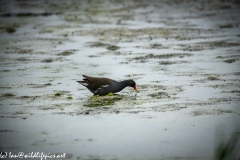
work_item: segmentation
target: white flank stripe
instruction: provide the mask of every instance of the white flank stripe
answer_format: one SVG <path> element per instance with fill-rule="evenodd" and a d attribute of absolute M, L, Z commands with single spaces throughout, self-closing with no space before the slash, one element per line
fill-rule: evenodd
<path fill-rule="evenodd" d="M 100 86 L 103 87 L 108 87 L 110 85 L 103 85 L 105 86 Z"/>

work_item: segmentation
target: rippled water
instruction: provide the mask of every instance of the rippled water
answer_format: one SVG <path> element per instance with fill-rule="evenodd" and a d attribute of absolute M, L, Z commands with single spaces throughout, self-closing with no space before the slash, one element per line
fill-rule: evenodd
<path fill-rule="evenodd" d="M 103 1 L 60 1 L 37 2 L 23 1 L 2 1 L 0 32 L 0 111 L 1 115 L 0 128 L 0 151 L 16 153 L 21 152 L 67 153 L 66 159 L 212 159 L 218 154 L 216 150 L 220 145 L 222 140 L 226 140 L 233 134 L 239 136 L 239 88 L 240 44 L 238 31 L 239 27 L 239 5 L 232 1 L 222 3 L 213 1 L 192 2 L 182 1 Z M 116 95 L 104 97 L 91 97 L 92 93 L 75 81 L 82 79 L 82 74 L 105 77 L 117 80 L 132 79 L 137 82 L 138 93 L 134 92 L 132 88 L 127 88 Z M 240 157 L 233 152 L 233 156 Z M 238 141 L 235 150 L 239 146 Z"/>

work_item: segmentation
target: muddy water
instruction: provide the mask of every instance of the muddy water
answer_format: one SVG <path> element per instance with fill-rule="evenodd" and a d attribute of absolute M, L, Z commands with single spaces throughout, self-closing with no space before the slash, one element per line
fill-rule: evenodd
<path fill-rule="evenodd" d="M 212 159 L 218 155 L 217 149 L 222 142 L 227 142 L 231 134 L 239 137 L 240 119 L 239 115 L 240 89 L 240 41 L 239 27 L 240 23 L 239 4 L 235 1 L 222 2 L 212 1 L 193 2 L 189 1 L 61 1 L 1 1 L 0 28 L 0 106 L 1 119 L 0 124 L 0 151 L 5 153 L 32 152 L 39 152 L 55 154 L 66 153 L 66 159 L 173 159 L 177 158 L 188 159 Z M 109 77 L 116 80 L 131 79 L 136 81 L 139 92 L 135 93 L 131 88 L 127 88 L 115 96 L 95 97 L 84 87 L 75 82 L 82 79 L 81 74 Z M 237 141 L 235 149 L 239 149 L 240 145 Z M 233 150 L 232 156 L 239 157 Z"/>

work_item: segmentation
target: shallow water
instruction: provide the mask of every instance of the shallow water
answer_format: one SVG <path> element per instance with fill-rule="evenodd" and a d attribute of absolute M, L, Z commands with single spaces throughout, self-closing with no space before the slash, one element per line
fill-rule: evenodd
<path fill-rule="evenodd" d="M 239 137 L 240 119 L 239 115 L 240 87 L 240 63 L 239 58 L 240 42 L 238 33 L 240 24 L 239 4 L 233 1 L 221 3 L 216 1 L 196 2 L 188 1 L 109 1 L 100 2 L 80 1 L 51 1 L 42 3 L 29 1 L 2 1 L 0 32 L 0 110 L 1 115 L 0 128 L 0 152 L 17 153 L 21 151 L 26 154 L 31 152 L 58 153 L 66 153 L 65 159 L 214 159 L 218 153 L 216 148 L 223 146 L 222 141 L 227 142 L 232 135 Z M 76 81 L 82 79 L 82 75 L 108 77 L 116 80 L 133 79 L 136 83 L 139 92 L 135 93 L 132 88 L 126 88 L 115 96 L 95 97 L 83 86 L 79 85 Z M 233 151 L 231 155 L 238 159 L 240 155 Z M 240 147 L 237 140 L 235 150 Z"/>

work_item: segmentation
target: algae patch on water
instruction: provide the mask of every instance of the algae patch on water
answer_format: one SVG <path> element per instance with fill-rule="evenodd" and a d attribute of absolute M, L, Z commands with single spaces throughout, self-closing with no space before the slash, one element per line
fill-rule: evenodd
<path fill-rule="evenodd" d="M 228 59 L 223 61 L 226 63 L 233 63 L 237 60 L 233 59 Z"/>
<path fill-rule="evenodd" d="M 114 96 L 114 95 L 111 91 L 110 94 L 109 92 L 107 96 Z"/>
<path fill-rule="evenodd" d="M 12 33 L 16 32 L 16 29 L 13 27 L 6 27 L 6 29 L 5 29 L 7 33 Z"/>
<path fill-rule="evenodd" d="M 72 100 L 73 99 L 72 96 L 68 96 L 67 98 L 68 100 Z"/>
<path fill-rule="evenodd" d="M 97 96 L 91 96 L 88 100 L 86 104 L 84 104 L 84 106 L 89 107 L 100 107 L 112 105 L 116 102 L 122 99 L 122 97 L 118 95 L 115 95 L 111 93 L 107 94 L 109 95 L 104 96 L 100 96 L 96 95 Z"/>
<path fill-rule="evenodd" d="M 58 56 L 68 56 L 74 54 L 72 51 L 64 51 L 60 53 L 59 52 Z"/>
<path fill-rule="evenodd" d="M 61 96 L 61 94 L 60 93 L 56 93 L 55 96 Z"/>
<path fill-rule="evenodd" d="M 120 47 L 115 45 L 107 44 L 109 43 L 95 42 L 90 42 L 88 43 L 89 45 L 87 46 L 94 47 L 104 47 L 109 50 L 114 51 L 120 49 Z"/>
<path fill-rule="evenodd" d="M 70 96 L 71 98 L 71 95 L 69 93 L 69 91 L 65 91 L 61 90 L 63 91 L 59 90 L 60 91 L 55 91 L 54 97 L 58 97 L 68 94 L 70 95 L 66 95 L 69 97 Z M 52 98 L 53 98 L 53 97 L 52 96 Z"/>
<path fill-rule="evenodd" d="M 12 93 L 4 93 L 6 94 L 1 94 L 1 97 L 14 97 L 16 95 Z"/>
<path fill-rule="evenodd" d="M 170 97 L 167 92 L 158 92 L 156 93 L 151 94 L 148 96 L 151 96 L 153 98 L 158 98 L 156 99 L 163 98 L 170 98 Z"/>
<path fill-rule="evenodd" d="M 220 79 L 216 77 L 211 76 L 206 79 L 212 81 L 220 80 Z"/>
<path fill-rule="evenodd" d="M 115 45 L 110 45 L 106 48 L 109 50 L 114 51 L 119 49 L 121 48 Z"/>

